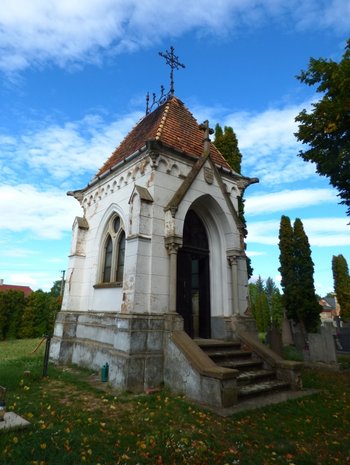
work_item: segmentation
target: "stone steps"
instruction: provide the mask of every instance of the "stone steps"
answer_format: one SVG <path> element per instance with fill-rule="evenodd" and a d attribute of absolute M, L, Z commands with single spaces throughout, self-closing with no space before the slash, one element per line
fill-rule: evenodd
<path fill-rule="evenodd" d="M 291 387 L 288 382 L 277 380 L 271 380 L 267 381 L 264 381 L 252 384 L 248 384 L 244 386 L 240 387 L 239 391 L 238 396 L 241 399 L 249 397 L 252 397 L 260 395 L 264 395 L 279 391 L 287 390 Z"/>
<path fill-rule="evenodd" d="M 243 350 L 239 341 L 233 341 L 205 340 L 201 339 L 195 341 L 204 352 L 220 367 L 229 368 L 239 370 L 240 373 L 237 378 L 238 389 L 238 396 L 239 400 L 265 395 L 276 392 L 290 389 L 290 383 L 276 379 L 275 370 L 264 368 L 264 361 L 259 359 L 255 358 L 251 351 Z"/>
<path fill-rule="evenodd" d="M 237 379 L 238 384 L 242 386 L 250 384 L 254 382 L 255 383 L 273 380 L 275 377 L 275 373 L 273 370 L 261 369 L 255 369 L 257 370 L 253 370 L 241 372 Z"/>
<path fill-rule="evenodd" d="M 254 369 L 258 369 L 262 367 L 263 366 L 263 362 L 258 360 L 254 360 L 250 358 L 245 358 L 247 359 L 238 359 L 222 361 L 218 364 L 216 361 L 217 365 L 227 368 L 237 369 L 241 371 L 249 370 Z"/>

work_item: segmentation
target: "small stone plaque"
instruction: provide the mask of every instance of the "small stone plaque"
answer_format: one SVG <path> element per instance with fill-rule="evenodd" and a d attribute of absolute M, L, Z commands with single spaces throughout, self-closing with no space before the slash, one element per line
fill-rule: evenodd
<path fill-rule="evenodd" d="M 214 174 L 212 169 L 208 167 L 204 167 L 204 176 L 205 180 L 208 184 L 212 184 L 214 180 Z"/>

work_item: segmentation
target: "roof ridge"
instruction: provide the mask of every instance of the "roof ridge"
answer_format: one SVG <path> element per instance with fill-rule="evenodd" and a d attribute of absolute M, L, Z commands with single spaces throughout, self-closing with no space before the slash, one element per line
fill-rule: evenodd
<path fill-rule="evenodd" d="M 155 139 L 158 140 L 161 138 L 162 132 L 163 129 L 169 112 L 170 104 L 170 100 L 168 100 L 165 105 L 163 115 L 161 119 L 157 130 Z"/>

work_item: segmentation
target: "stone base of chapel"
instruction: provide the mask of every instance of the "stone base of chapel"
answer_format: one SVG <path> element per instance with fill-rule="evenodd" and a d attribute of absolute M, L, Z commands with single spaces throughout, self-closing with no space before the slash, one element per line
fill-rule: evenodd
<path fill-rule="evenodd" d="M 129 314 L 105 312 L 88 312 L 60 311 L 56 320 L 55 332 L 51 342 L 50 358 L 54 362 L 64 364 L 72 364 L 100 371 L 105 364 L 109 364 L 109 383 L 116 388 L 137 393 L 164 385 L 173 390 L 179 391 L 193 399 L 219 407 L 234 403 L 236 398 L 235 375 L 212 373 L 212 366 L 206 366 L 207 361 L 202 359 L 198 345 L 183 331 L 183 320 L 177 313 L 157 314 Z M 227 340 L 233 340 L 240 330 L 249 332 L 254 328 L 249 317 L 239 317 L 219 318 L 212 318 L 212 338 Z"/>

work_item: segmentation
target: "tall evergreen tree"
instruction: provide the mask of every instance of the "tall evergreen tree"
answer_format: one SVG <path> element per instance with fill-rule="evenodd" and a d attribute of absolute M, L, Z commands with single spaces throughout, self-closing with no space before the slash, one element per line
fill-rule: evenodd
<path fill-rule="evenodd" d="M 281 220 L 279 236 L 280 260 L 281 285 L 284 292 L 284 302 L 287 316 L 300 324 L 304 332 L 312 332 L 317 330 L 320 320 L 319 314 L 320 308 L 316 298 L 313 276 L 314 269 L 314 265 L 311 258 L 311 251 L 307 237 L 300 219 L 296 219 L 292 228 L 290 220 L 287 216 L 282 216 Z"/>
<path fill-rule="evenodd" d="M 238 141 L 236 135 L 233 130 L 233 128 L 229 126 L 225 126 L 223 131 L 219 124 L 216 124 L 215 129 L 215 138 L 214 143 L 226 160 L 231 167 L 236 173 L 241 174 L 241 166 L 242 156 L 238 146 Z M 244 200 L 242 197 L 238 197 L 238 214 L 241 221 L 244 227 L 246 227 L 246 222 L 244 214 Z M 248 279 L 253 275 L 253 269 L 251 264 L 251 260 L 248 256 L 246 259 Z"/>
<path fill-rule="evenodd" d="M 316 296 L 314 284 L 314 264 L 311 257 L 311 248 L 301 220 L 297 218 L 294 223 L 294 245 L 295 267 L 296 281 L 298 290 L 297 299 L 297 313 L 299 320 L 303 322 L 307 331 L 310 332 L 314 332 L 318 329 L 320 321 L 320 306 Z"/>
<path fill-rule="evenodd" d="M 265 290 L 265 286 L 264 281 L 261 277 L 260 275 L 259 275 L 257 280 L 255 284 L 256 287 L 259 294 L 263 293 Z"/>
<path fill-rule="evenodd" d="M 228 163 L 234 171 L 240 174 L 241 172 L 241 164 L 242 156 L 240 151 L 238 147 L 238 141 L 235 133 L 232 127 L 228 126 L 224 126 L 224 131 L 218 123 L 215 127 L 215 145 L 224 157 Z"/>
<path fill-rule="evenodd" d="M 293 231 L 289 217 L 283 215 L 281 218 L 279 234 L 279 239 L 280 257 L 279 255 L 280 264 L 279 271 L 281 275 L 281 286 L 284 292 L 283 299 L 286 312 L 288 318 L 295 318 L 294 296 L 296 291 L 295 287 L 294 258 Z"/>
<path fill-rule="evenodd" d="M 334 283 L 334 290 L 336 294 L 337 299 L 341 309 L 341 317 L 345 320 L 350 319 L 350 279 L 348 265 L 346 260 L 343 255 L 332 256 L 332 267 Z"/>
<path fill-rule="evenodd" d="M 265 286 L 265 292 L 266 292 L 269 303 L 271 302 L 273 294 L 277 290 L 277 286 L 276 285 L 271 277 L 269 277 L 266 279 Z"/>
<path fill-rule="evenodd" d="M 273 292 L 271 298 L 270 306 L 271 320 L 273 324 L 277 329 L 281 331 L 284 312 L 283 300 L 281 295 L 279 289 L 276 288 Z"/>

